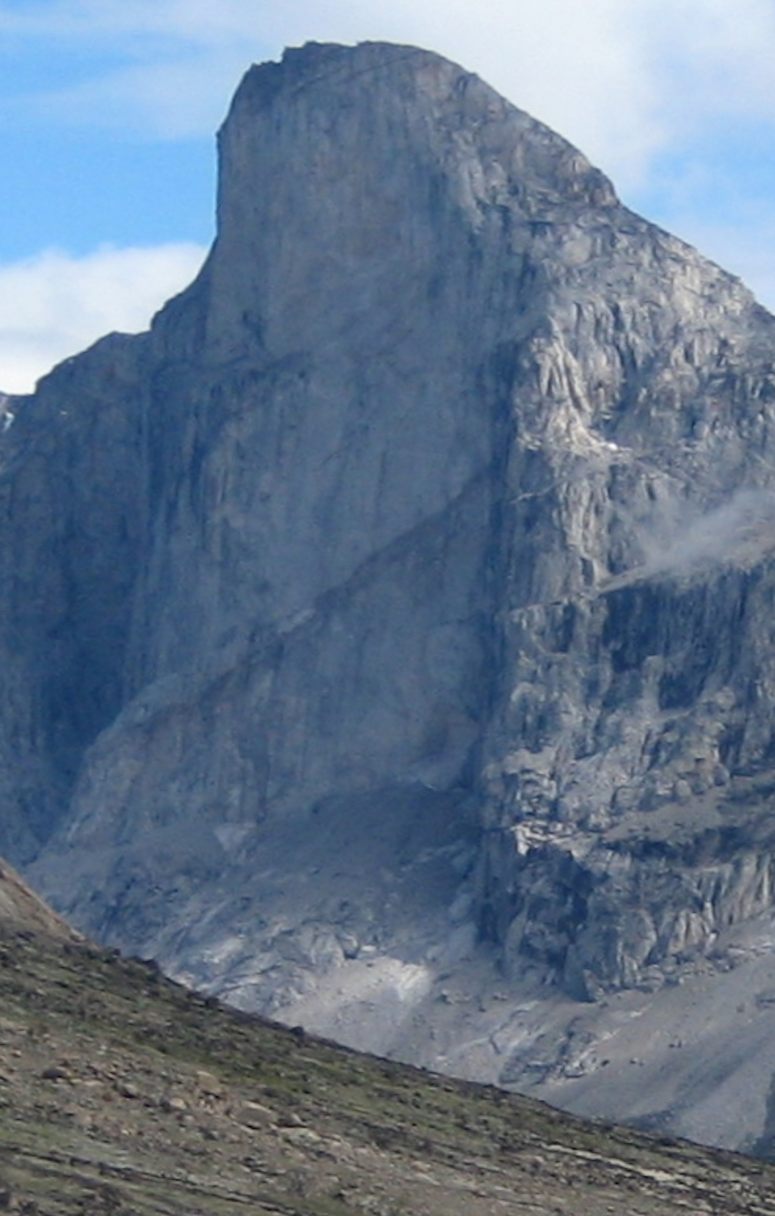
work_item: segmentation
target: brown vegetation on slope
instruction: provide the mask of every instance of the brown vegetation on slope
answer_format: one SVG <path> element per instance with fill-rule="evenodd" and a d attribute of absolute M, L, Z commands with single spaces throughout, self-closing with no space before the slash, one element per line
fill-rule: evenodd
<path fill-rule="evenodd" d="M 775 1210 L 775 1169 L 761 1162 L 574 1119 L 536 1102 L 352 1052 L 231 1010 L 165 980 L 154 967 L 18 923 L 0 923 L 0 1207 L 29 1216 L 224 1216 L 234 1213 L 334 1216 L 360 1212 L 376 1216 L 490 1216 L 497 1213 L 533 1216 L 665 1216 L 669 1213 L 768 1216 Z"/>

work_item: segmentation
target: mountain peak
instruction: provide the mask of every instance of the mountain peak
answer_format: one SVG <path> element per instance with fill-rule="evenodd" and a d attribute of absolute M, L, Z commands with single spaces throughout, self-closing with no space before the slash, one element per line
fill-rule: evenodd
<path fill-rule="evenodd" d="M 312 44 L 286 53 L 281 62 L 251 68 L 242 81 L 219 137 L 218 237 L 207 275 L 211 288 L 206 333 L 215 358 L 232 358 L 262 349 L 274 359 L 304 348 L 321 328 L 373 328 L 384 299 L 396 300 L 424 280 L 428 294 L 444 274 L 451 248 L 503 246 L 503 255 L 513 260 L 541 226 L 612 222 L 620 210 L 611 183 L 569 142 L 505 100 L 481 80 L 445 58 L 420 49 L 383 43 L 364 43 L 354 47 Z M 376 294 L 365 308 L 352 287 L 368 278 Z"/>
<path fill-rule="evenodd" d="M 439 54 L 413 46 L 369 41 L 352 46 L 312 42 L 285 51 L 280 61 L 251 66 L 237 90 L 225 127 L 235 120 L 250 121 L 282 99 L 288 105 L 296 99 L 304 111 L 311 107 L 305 122 L 317 138 L 331 130 L 338 112 L 358 111 L 364 121 L 356 128 L 369 139 L 390 137 L 394 156 L 407 136 L 420 156 L 424 143 L 429 140 L 446 167 L 451 169 L 456 143 L 458 153 L 466 157 L 477 151 L 485 158 L 500 159 L 502 172 L 518 178 L 551 171 L 577 177 L 593 174 L 596 202 L 614 201 L 613 187 L 568 141 L 509 102 L 477 76 Z M 314 109 L 322 111 L 318 123 L 314 118 Z M 368 155 L 367 143 L 357 150 Z M 337 124 L 337 138 L 346 130 Z M 304 133 L 302 124 L 295 135 Z"/>

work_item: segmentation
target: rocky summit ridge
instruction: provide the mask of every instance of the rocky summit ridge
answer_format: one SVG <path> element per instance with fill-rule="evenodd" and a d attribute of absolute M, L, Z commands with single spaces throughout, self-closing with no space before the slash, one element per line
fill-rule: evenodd
<path fill-rule="evenodd" d="M 1 846 L 82 930 L 159 960 L 168 971 L 245 1007 L 265 1011 L 367 1048 L 549 1094 L 564 1104 L 766 1152 L 772 1135 L 773 827 L 775 321 L 737 280 L 620 204 L 610 183 L 573 147 L 454 64 L 418 49 L 369 43 L 353 48 L 312 44 L 246 73 L 219 137 L 218 237 L 198 278 L 139 337 L 112 335 L 46 376 L 30 398 L 9 398 L 0 451 L 3 706 L 0 710 Z"/>

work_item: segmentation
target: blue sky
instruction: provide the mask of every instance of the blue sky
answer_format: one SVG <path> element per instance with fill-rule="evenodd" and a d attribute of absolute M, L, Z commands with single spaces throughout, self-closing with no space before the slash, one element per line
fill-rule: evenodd
<path fill-rule="evenodd" d="M 625 201 L 745 278 L 764 303 L 775 309 L 775 0 L 537 0 L 256 0 L 0 0 L 0 130 L 5 221 L 0 228 L 0 388 L 21 392 L 54 363 L 112 328 L 141 329 L 162 301 L 192 278 L 213 235 L 216 129 L 246 66 L 311 38 L 351 42 L 369 37 L 409 42 L 445 53 L 483 76 L 513 101 L 566 135 L 611 176 Z"/>

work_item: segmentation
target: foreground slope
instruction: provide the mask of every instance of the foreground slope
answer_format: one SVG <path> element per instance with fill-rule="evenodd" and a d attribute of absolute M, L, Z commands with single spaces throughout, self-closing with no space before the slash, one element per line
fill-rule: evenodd
<path fill-rule="evenodd" d="M 554 1094 L 570 1105 L 608 1111 L 722 1142 L 764 1148 L 770 1137 L 775 1044 L 767 1030 L 773 969 L 775 613 L 775 323 L 738 281 L 621 205 L 610 183 L 571 146 L 455 65 L 415 48 L 369 44 L 354 48 L 312 45 L 247 72 L 222 131 L 217 240 L 199 278 L 136 339 L 114 335 L 47 376 L 0 436 L 1 599 L 0 818 L 5 846 L 80 929 L 159 959 L 166 969 L 235 1001 L 385 1052 Z"/>
<path fill-rule="evenodd" d="M 0 1206 L 38 1216 L 123 1216 L 218 1216 L 240 1212 L 309 1216 L 473 1214 L 599 1216 L 626 1211 L 628 1216 L 721 1213 L 725 1216 L 768 1216 L 775 1208 L 775 1168 L 751 1160 L 578 1120 L 532 1101 L 356 1054 L 219 1006 L 162 979 L 153 967 L 4 921 L 0 926 Z"/>

